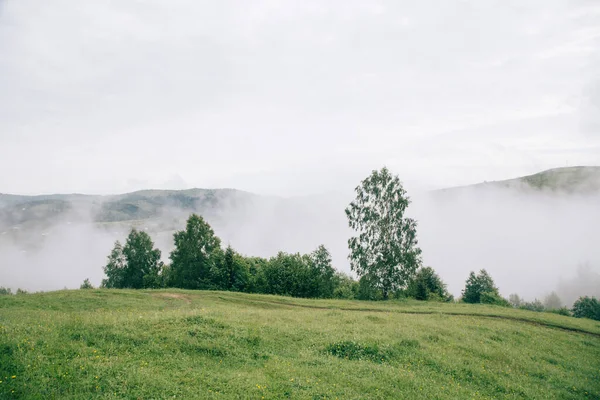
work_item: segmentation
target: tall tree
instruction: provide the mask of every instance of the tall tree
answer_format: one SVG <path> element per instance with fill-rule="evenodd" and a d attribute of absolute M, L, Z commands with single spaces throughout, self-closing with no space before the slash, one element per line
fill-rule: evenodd
<path fill-rule="evenodd" d="M 392 291 L 404 286 L 413 275 L 421 263 L 421 251 L 419 247 L 416 232 L 417 222 L 410 218 L 405 217 L 405 211 L 411 202 L 399 178 L 391 174 L 385 166 L 381 171 L 374 171 L 355 189 L 356 199 L 345 209 L 350 227 L 358 234 L 348 240 L 351 268 L 360 276 L 369 276 L 369 282 L 373 282 L 382 292 L 383 298 L 387 299 Z"/>
<path fill-rule="evenodd" d="M 217 268 L 222 255 L 221 242 L 207 222 L 199 215 L 193 214 L 188 218 L 185 230 L 176 232 L 174 235 L 175 249 L 170 253 L 172 285 L 176 287 L 191 289 L 202 289 L 215 288 L 215 282 L 213 282 L 212 275 Z"/>

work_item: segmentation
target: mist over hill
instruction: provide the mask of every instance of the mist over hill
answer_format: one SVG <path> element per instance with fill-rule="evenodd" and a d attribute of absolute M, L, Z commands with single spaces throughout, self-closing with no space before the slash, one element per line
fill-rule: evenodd
<path fill-rule="evenodd" d="M 46 290 L 77 286 L 87 277 L 97 284 L 102 279 L 102 267 L 115 239 L 123 240 L 132 226 L 149 232 L 167 260 L 172 246 L 172 233 L 183 228 L 190 213 L 198 213 L 208 221 L 222 240 L 244 254 L 268 257 L 279 252 L 309 252 L 322 243 L 330 249 L 337 269 L 349 272 L 347 242 L 350 233 L 343 210 L 352 198 L 352 187 L 345 191 L 315 196 L 288 198 L 264 196 L 231 189 L 147 190 L 119 195 L 104 196 L 71 194 L 61 195 L 23 196 L 0 194 L 0 286 L 20 287 L 32 290 Z M 562 288 L 564 301 L 572 302 L 580 289 L 598 295 L 600 279 L 595 286 L 600 264 L 599 234 L 600 220 L 600 167 L 573 167 L 555 169 L 520 178 L 428 192 L 408 191 L 413 201 L 408 212 L 419 221 L 418 233 L 425 263 L 438 271 L 455 295 L 459 295 L 469 271 L 485 268 L 492 274 L 504 295 L 515 292 L 530 298 L 542 296 L 551 290 Z M 577 269 L 585 264 L 587 269 Z"/>

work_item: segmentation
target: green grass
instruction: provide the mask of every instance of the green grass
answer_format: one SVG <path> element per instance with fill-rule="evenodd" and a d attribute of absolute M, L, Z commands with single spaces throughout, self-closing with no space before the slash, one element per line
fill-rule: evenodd
<path fill-rule="evenodd" d="M 0 297 L 0 398 L 61 399 L 121 398 L 136 399 L 198 398 L 299 399 L 440 399 L 527 398 L 600 399 L 600 322 L 549 314 L 475 305 L 425 303 L 409 301 L 371 302 L 293 299 L 274 296 L 239 294 L 223 292 L 82 290 Z"/>

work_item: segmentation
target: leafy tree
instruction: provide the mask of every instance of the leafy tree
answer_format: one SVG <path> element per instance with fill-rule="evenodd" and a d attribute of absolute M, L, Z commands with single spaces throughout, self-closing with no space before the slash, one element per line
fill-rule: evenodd
<path fill-rule="evenodd" d="M 377 284 L 371 281 L 372 276 L 367 274 L 361 277 L 358 282 L 358 288 L 356 298 L 360 300 L 370 300 L 375 301 L 384 299 L 383 294 L 381 289 L 377 288 Z"/>
<path fill-rule="evenodd" d="M 376 288 L 380 289 L 384 299 L 388 299 L 391 292 L 407 283 L 421 263 L 421 250 L 417 247 L 418 243 L 416 233 L 417 222 L 403 215 L 411 202 L 398 177 L 392 175 L 385 166 L 381 171 L 373 171 L 356 189 L 356 198 L 345 210 L 350 227 L 357 232 L 357 236 L 350 238 L 348 242 L 350 253 L 349 257 L 352 270 L 356 272 L 360 277 L 368 276 L 367 282 L 374 284 Z"/>
<path fill-rule="evenodd" d="M 108 258 L 108 262 L 104 268 L 104 272 L 107 278 L 102 280 L 101 287 L 108 288 L 123 288 L 125 280 L 125 270 L 127 262 L 125 257 L 121 243 L 117 240 Z"/>
<path fill-rule="evenodd" d="M 220 288 L 231 291 L 244 291 L 247 289 L 249 282 L 248 269 L 244 257 L 236 253 L 232 247 L 228 246 L 225 251 L 220 263 L 220 270 L 215 272 L 213 275 L 214 281 L 219 284 Z"/>
<path fill-rule="evenodd" d="M 313 297 L 328 298 L 334 297 L 333 295 L 335 284 L 334 278 L 335 274 L 335 270 L 332 265 L 332 261 L 330 253 L 324 245 L 320 245 L 310 256 L 312 272 L 313 290 Z"/>
<path fill-rule="evenodd" d="M 558 295 L 554 291 L 544 298 L 544 306 L 546 310 L 555 310 L 559 309 L 563 306 L 562 301 Z"/>
<path fill-rule="evenodd" d="M 480 303 L 482 293 L 489 293 L 499 296 L 498 288 L 494 284 L 493 280 L 486 270 L 482 269 L 477 276 L 474 272 L 471 272 L 466 282 L 466 286 L 462 293 L 463 301 L 467 303 Z"/>
<path fill-rule="evenodd" d="M 483 304 L 487 304 L 496 305 L 504 307 L 509 307 L 512 305 L 509 301 L 502 297 L 496 292 L 482 292 L 480 298 L 480 302 Z"/>
<path fill-rule="evenodd" d="M 265 281 L 265 292 L 269 294 L 274 294 L 298 297 L 314 297 L 314 288 L 310 268 L 311 259 L 307 256 L 303 256 L 298 253 L 294 254 L 279 252 L 276 257 L 271 258 L 264 268 L 263 273 Z"/>
<path fill-rule="evenodd" d="M 518 307 L 521 309 L 538 312 L 542 312 L 544 311 L 544 307 L 543 303 L 539 300 L 535 298 L 533 302 L 524 302 Z"/>
<path fill-rule="evenodd" d="M 215 288 L 215 280 L 213 275 L 222 255 L 221 242 L 207 222 L 200 216 L 193 214 L 188 218 L 185 230 L 176 232 L 174 235 L 175 249 L 170 253 L 172 285 L 176 287 L 191 289 L 210 289 Z"/>
<path fill-rule="evenodd" d="M 94 289 L 94 287 L 91 283 L 89 279 L 90 278 L 86 278 L 82 284 L 81 283 L 80 289 Z"/>
<path fill-rule="evenodd" d="M 113 249 L 108 257 L 108 261 L 104 269 L 105 275 L 108 277 L 102 281 L 101 287 L 110 288 L 131 288 L 135 289 L 146 288 L 155 288 L 161 286 L 161 275 L 162 264 L 160 260 L 161 254 L 160 250 L 154 248 L 154 244 L 148 234 L 144 232 L 132 228 L 123 247 L 120 242 L 116 241 Z"/>
<path fill-rule="evenodd" d="M 358 282 L 356 281 L 346 274 L 340 272 L 336 272 L 334 276 L 334 290 L 333 297 L 340 299 L 354 299 L 357 297 L 358 289 Z"/>
<path fill-rule="evenodd" d="M 17 295 L 21 295 L 28 294 L 28 291 L 20 288 L 18 288 L 16 292 Z"/>
<path fill-rule="evenodd" d="M 418 270 L 413 278 L 409 282 L 407 290 L 407 295 L 418 300 L 428 300 L 432 299 L 447 301 L 451 300 L 451 295 L 447 292 L 446 285 L 431 267 L 423 267 Z"/>
<path fill-rule="evenodd" d="M 136 289 L 145 288 L 155 288 L 160 287 L 160 273 L 162 265 L 160 261 L 161 253 L 159 249 L 154 248 L 154 244 L 150 236 L 145 232 L 139 231 L 134 228 L 130 232 L 123 248 L 123 254 L 126 260 L 126 265 L 124 271 L 124 287 Z"/>
<path fill-rule="evenodd" d="M 574 316 L 578 318 L 587 318 L 595 320 L 600 321 L 600 302 L 594 297 L 583 296 L 585 297 L 581 297 L 574 303 L 572 311 Z"/>

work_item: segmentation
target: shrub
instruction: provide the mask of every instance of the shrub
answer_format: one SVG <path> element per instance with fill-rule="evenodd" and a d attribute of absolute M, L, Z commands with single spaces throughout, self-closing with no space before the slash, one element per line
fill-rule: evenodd
<path fill-rule="evenodd" d="M 480 302 L 484 304 L 498 305 L 499 306 L 506 307 L 510 307 L 511 303 L 507 300 L 500 296 L 498 293 L 494 292 L 485 292 L 481 294 L 480 298 Z"/>
<path fill-rule="evenodd" d="M 380 349 L 377 344 L 362 344 L 352 341 L 344 341 L 330 344 L 326 348 L 326 352 L 337 357 L 349 360 L 365 360 L 377 362 L 387 361 L 390 357 L 387 351 Z"/>
<path fill-rule="evenodd" d="M 522 309 L 531 311 L 542 312 L 545 310 L 544 306 L 540 300 L 536 299 L 532 302 L 523 302 L 519 308 Z"/>
<path fill-rule="evenodd" d="M 552 309 L 546 310 L 549 312 L 561 315 L 567 316 L 571 316 L 571 313 L 569 309 L 565 307 L 561 307 L 556 309 Z"/>
<path fill-rule="evenodd" d="M 87 277 L 82 284 L 81 283 L 80 289 L 94 289 L 94 287 L 91 283 Z"/>
<path fill-rule="evenodd" d="M 11 295 L 12 293 L 11 289 L 10 288 L 0 287 L 0 295 Z"/>
<path fill-rule="evenodd" d="M 572 312 L 574 317 L 581 318 L 587 318 L 595 320 L 600 321 L 600 303 L 595 297 L 591 297 L 585 296 L 586 297 L 581 297 L 574 303 Z"/>
<path fill-rule="evenodd" d="M 21 295 L 28 294 L 28 291 L 24 290 L 25 289 L 18 288 L 16 292 L 17 295 Z"/>

